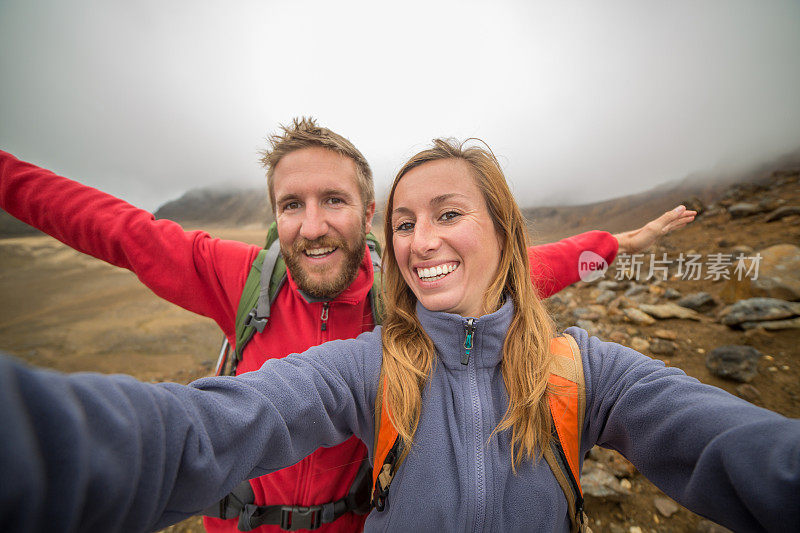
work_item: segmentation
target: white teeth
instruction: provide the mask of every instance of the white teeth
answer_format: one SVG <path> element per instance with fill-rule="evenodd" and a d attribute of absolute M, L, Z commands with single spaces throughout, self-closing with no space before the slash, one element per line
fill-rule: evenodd
<path fill-rule="evenodd" d="M 324 248 L 310 249 L 305 251 L 306 255 L 314 257 L 315 256 L 319 256 L 324 255 L 330 253 L 336 249 L 333 247 L 326 247 Z"/>
<path fill-rule="evenodd" d="M 450 263 L 452 264 L 437 265 L 436 267 L 424 268 L 417 268 L 417 273 L 420 278 L 426 281 L 434 281 L 444 277 L 453 271 L 458 267 L 458 263 Z"/>

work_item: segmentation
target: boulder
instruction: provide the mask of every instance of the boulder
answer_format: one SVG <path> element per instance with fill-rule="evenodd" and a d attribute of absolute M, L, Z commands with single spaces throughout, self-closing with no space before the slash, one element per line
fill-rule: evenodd
<path fill-rule="evenodd" d="M 680 306 L 673 303 L 666 303 L 655 305 L 641 304 L 638 308 L 649 315 L 660 319 L 673 318 L 700 320 L 700 316 L 694 311 Z"/>
<path fill-rule="evenodd" d="M 717 302 L 713 296 L 707 292 L 698 292 L 686 296 L 677 301 L 677 305 L 700 312 L 704 312 L 712 310 L 717 304 Z"/>
<path fill-rule="evenodd" d="M 762 356 L 761 352 L 750 346 L 738 345 L 728 345 L 719 347 L 712 350 L 706 355 L 706 367 L 715 375 L 722 378 L 746 383 L 751 381 L 758 373 L 758 362 Z"/>
<path fill-rule="evenodd" d="M 761 259 L 757 278 L 750 281 L 753 295 L 777 298 L 792 301 L 800 301 L 800 247 L 792 244 L 779 244 L 760 251 Z"/>
<path fill-rule="evenodd" d="M 774 298 L 749 298 L 737 302 L 723 309 L 719 315 L 722 323 L 731 327 L 735 327 L 745 322 L 759 322 L 771 320 L 778 320 L 790 318 L 800 315 L 800 303 L 796 303 Z"/>

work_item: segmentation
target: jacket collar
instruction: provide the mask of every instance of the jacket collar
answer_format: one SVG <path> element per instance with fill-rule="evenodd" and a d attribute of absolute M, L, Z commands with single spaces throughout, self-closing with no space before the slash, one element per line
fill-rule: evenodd
<path fill-rule="evenodd" d="M 316 298 L 305 293 L 299 289 L 292 277 L 291 273 L 287 268 L 287 281 L 293 291 L 300 295 L 307 303 L 330 302 L 344 303 L 353 305 L 358 304 L 366 299 L 369 291 L 372 287 L 374 279 L 373 267 L 371 257 L 369 252 L 369 248 L 365 246 L 365 253 L 362 259 L 356 279 L 341 293 L 333 299 Z"/>
<path fill-rule="evenodd" d="M 463 365 L 461 361 L 465 353 L 465 341 L 468 318 L 456 314 L 429 311 L 421 303 L 417 302 L 416 312 L 422 326 L 428 335 L 432 338 L 440 359 L 448 369 L 459 370 L 466 370 L 469 365 Z M 496 366 L 501 362 L 503 344 L 514 313 L 514 307 L 511 299 L 507 298 L 503 306 L 495 312 L 474 319 L 473 347 L 470 354 L 470 364 L 474 363 L 479 368 L 487 368 Z"/>

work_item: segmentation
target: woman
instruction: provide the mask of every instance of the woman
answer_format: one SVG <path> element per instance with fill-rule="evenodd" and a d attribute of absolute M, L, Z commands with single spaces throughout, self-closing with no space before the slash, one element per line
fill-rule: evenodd
<path fill-rule="evenodd" d="M 487 151 L 437 140 L 434 147 L 413 157 L 397 174 L 387 207 L 385 276 L 387 313 L 383 328 L 349 341 L 335 341 L 298 355 L 267 362 L 260 370 L 235 378 L 208 378 L 188 386 L 143 384 L 129 378 L 91 375 L 64 376 L 26 369 L 0 360 L 0 413 L 7 421 L 2 442 L 16 457 L 3 452 L 0 523 L 10 530 L 53 529 L 51 516 L 58 516 L 65 529 L 147 530 L 180 520 L 220 498 L 241 480 L 288 466 L 321 445 L 333 445 L 355 434 L 371 447 L 375 444 L 375 405 L 384 406 L 402 440 L 402 454 L 383 511 L 370 514 L 366 530 L 569 531 L 567 501 L 551 469 L 541 456 L 552 440 L 547 398 L 564 392 L 548 385 L 553 327 L 531 287 L 526 250 L 525 225 L 494 157 Z M 778 530 L 800 522 L 800 422 L 756 407 L 620 345 L 605 343 L 574 327 L 567 332 L 578 341 L 585 380 L 585 419 L 579 457 L 596 444 L 619 450 L 664 491 L 692 509 L 737 530 Z M 33 486 L 19 487 L 10 482 L 19 479 Z"/>

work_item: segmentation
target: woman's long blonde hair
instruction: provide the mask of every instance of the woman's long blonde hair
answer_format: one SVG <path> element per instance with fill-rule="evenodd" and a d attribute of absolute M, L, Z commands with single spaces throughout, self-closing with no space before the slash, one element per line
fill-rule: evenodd
<path fill-rule="evenodd" d="M 420 419 L 423 388 L 428 380 L 434 364 L 435 352 L 433 342 L 423 329 L 416 315 L 416 297 L 403 279 L 394 255 L 391 216 L 396 187 L 405 174 L 417 167 L 436 160 L 454 159 L 466 162 L 484 198 L 489 214 L 500 237 L 502 249 L 496 277 L 484 294 L 484 308 L 488 313 L 496 310 L 507 297 L 514 302 L 514 314 L 503 346 L 502 373 L 509 398 L 508 409 L 493 433 L 511 428 L 511 445 L 512 465 L 517 465 L 525 458 L 530 459 L 543 451 L 551 439 L 551 422 L 547 400 L 549 370 L 552 360 L 549 344 L 554 334 L 554 326 L 531 282 L 526 224 L 509 188 L 498 162 L 490 150 L 475 146 L 466 147 L 452 139 L 435 139 L 433 147 L 414 155 L 400 170 L 395 179 L 387 202 L 385 227 L 386 249 L 384 260 L 384 287 L 385 317 L 383 321 L 383 354 L 382 375 L 384 404 L 404 444 L 404 454 L 410 449 Z"/>

